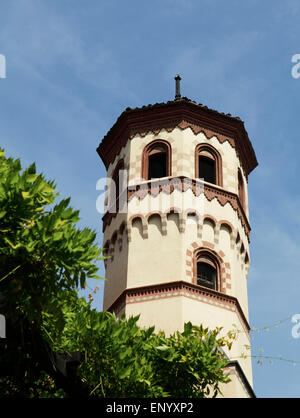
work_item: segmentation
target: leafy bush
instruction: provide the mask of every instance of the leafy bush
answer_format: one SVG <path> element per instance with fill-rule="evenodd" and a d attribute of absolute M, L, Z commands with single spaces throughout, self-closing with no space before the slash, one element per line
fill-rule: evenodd
<path fill-rule="evenodd" d="M 91 308 L 89 303 L 77 298 L 76 294 L 68 294 L 68 302 L 64 304 L 65 310 L 65 327 L 62 333 L 58 334 L 52 325 L 51 317 L 45 320 L 49 341 L 55 351 L 68 352 L 80 351 L 82 355 L 82 361 L 77 371 L 79 376 L 90 396 L 95 397 L 160 397 L 164 396 L 181 397 L 202 397 L 219 394 L 219 383 L 230 381 L 224 376 L 222 368 L 228 363 L 221 348 L 230 345 L 230 341 L 223 338 L 218 338 L 218 330 L 210 331 L 201 327 L 194 326 L 190 323 L 185 324 L 183 333 L 178 332 L 167 338 L 163 332 L 156 334 L 154 328 L 142 329 L 137 325 L 138 317 L 133 317 L 126 319 L 123 315 L 119 320 L 108 312 L 99 312 Z"/>

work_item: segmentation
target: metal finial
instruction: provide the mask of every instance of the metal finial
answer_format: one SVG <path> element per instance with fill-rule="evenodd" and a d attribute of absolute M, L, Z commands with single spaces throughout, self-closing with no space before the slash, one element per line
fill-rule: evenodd
<path fill-rule="evenodd" d="M 174 78 L 176 82 L 176 89 L 175 100 L 177 100 L 181 98 L 180 87 L 180 82 L 181 78 L 179 74 L 176 74 L 176 76 Z"/>

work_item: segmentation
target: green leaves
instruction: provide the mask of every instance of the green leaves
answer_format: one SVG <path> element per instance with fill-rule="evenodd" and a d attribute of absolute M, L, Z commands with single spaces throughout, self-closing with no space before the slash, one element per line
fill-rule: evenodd
<path fill-rule="evenodd" d="M 189 323 L 185 323 L 184 326 L 184 331 L 183 335 L 186 336 L 190 335 L 192 332 L 192 326 L 191 322 L 187 322 Z"/>
<path fill-rule="evenodd" d="M 31 164 L 27 169 L 23 170 L 19 159 L 6 158 L 4 151 L 0 149 L 0 291 L 6 303 L 2 310 L 6 317 L 13 320 L 15 326 L 19 326 L 20 321 L 27 319 L 41 325 L 43 315 L 49 314 L 53 323 L 58 323 L 61 330 L 62 307 L 57 300 L 57 296 L 63 288 L 66 291 L 85 286 L 87 278 L 96 276 L 97 270 L 96 262 L 101 258 L 101 250 L 96 244 L 96 233 L 88 228 L 81 230 L 75 226 L 79 219 L 79 211 L 73 209 L 70 205 L 70 198 L 62 199 L 57 203 L 55 201 L 58 195 L 55 191 L 54 182 L 46 180 L 43 175 L 36 173 L 36 164 Z"/>
<path fill-rule="evenodd" d="M 218 338 L 218 331 L 194 326 L 190 323 L 186 324 L 182 333 L 178 332 L 168 337 L 164 333 L 154 334 L 154 326 L 147 329 L 138 327 L 139 317 L 131 317 L 126 319 L 124 315 L 119 319 L 108 312 L 98 312 L 82 299 L 78 299 L 76 294 L 62 291 L 59 295 L 63 308 L 65 325 L 62 333 L 59 334 L 50 317 L 45 319 L 45 326 L 51 336 L 50 342 L 56 351 L 78 351 L 85 352 L 85 359 L 78 369 L 78 375 L 87 387 L 91 397 L 191 397 L 204 397 L 209 395 L 209 388 L 212 396 L 219 393 L 219 383 L 229 381 L 222 371 L 227 362 L 222 353 L 218 348 L 227 346 L 228 341 L 222 338 Z"/>
<path fill-rule="evenodd" d="M 132 368 L 133 369 L 131 365 L 126 367 L 125 367 L 123 371 L 120 371 L 119 375 L 119 379 L 124 379 L 124 378 L 129 376 L 132 372 Z"/>

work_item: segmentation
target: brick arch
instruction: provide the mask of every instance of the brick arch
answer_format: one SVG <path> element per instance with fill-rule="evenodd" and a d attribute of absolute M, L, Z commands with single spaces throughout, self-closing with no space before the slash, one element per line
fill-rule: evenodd
<path fill-rule="evenodd" d="M 196 251 L 203 250 L 212 253 L 216 257 L 220 264 L 220 293 L 230 294 L 231 286 L 231 267 L 229 262 L 224 252 L 218 248 L 218 246 L 214 244 L 199 240 L 190 244 L 186 251 L 186 279 L 189 281 L 193 281 L 194 275 L 194 259 Z"/>
<path fill-rule="evenodd" d="M 229 233 L 230 235 L 230 247 L 233 248 L 235 243 L 236 233 L 237 235 L 237 230 L 229 221 L 225 220 L 219 220 L 217 226 L 216 241 L 219 242 L 219 237 L 221 228 L 223 225 L 227 227 L 230 231 Z"/>
<path fill-rule="evenodd" d="M 176 223 L 175 221 L 177 228 L 178 232 L 183 232 L 183 227 L 186 225 L 183 225 L 184 221 L 181 210 L 177 208 L 172 207 L 164 213 L 166 223 L 166 227 L 168 230 L 168 225 L 169 218 L 168 220 L 168 215 L 175 215 Z"/>
<path fill-rule="evenodd" d="M 147 229 L 148 227 L 150 218 L 152 217 L 159 216 L 160 220 L 160 231 L 162 235 L 166 235 L 167 233 L 167 215 L 159 211 L 154 211 L 149 213 L 146 215 L 147 225 Z"/>
<path fill-rule="evenodd" d="M 150 217 L 157 215 L 161 218 L 162 218 L 162 212 L 160 211 L 153 211 L 148 213 L 147 213 L 146 217 L 147 221 L 148 221 Z"/>
<path fill-rule="evenodd" d="M 135 214 L 131 216 L 128 221 L 129 221 L 129 222 L 132 226 L 132 221 L 136 218 L 140 218 L 142 222 L 145 217 L 143 216 L 145 215 L 139 214 Z"/>
<path fill-rule="evenodd" d="M 206 219 L 207 220 L 213 224 L 212 226 L 213 228 L 213 239 L 215 244 L 216 242 L 217 227 L 218 223 L 217 221 L 213 216 L 206 214 L 204 215 L 203 216 L 203 221 L 200 225 L 199 233 L 201 234 L 201 239 L 203 239 L 203 230 Z"/>
<path fill-rule="evenodd" d="M 221 155 L 217 149 L 213 146 L 211 144 L 205 143 L 199 143 L 195 148 L 195 177 L 199 179 L 199 156 L 204 155 L 205 155 L 205 153 L 210 156 L 209 159 L 215 162 L 215 184 L 222 187 L 223 185 L 223 178 L 222 159 Z"/>
<path fill-rule="evenodd" d="M 160 147 L 164 149 L 166 154 L 166 176 L 164 177 L 168 177 L 172 175 L 172 148 L 169 142 L 163 139 L 161 139 L 157 138 L 148 143 L 143 149 L 141 159 L 142 157 L 141 168 L 141 178 L 147 180 L 148 180 L 149 155 L 152 149 L 156 147 Z"/>
<path fill-rule="evenodd" d="M 142 228 L 142 237 L 144 238 L 148 237 L 147 229 L 148 225 L 146 218 L 141 214 L 133 214 L 129 219 L 127 223 L 128 239 L 129 243 L 131 240 L 132 233 L 131 235 L 133 222 L 135 219 L 139 219 L 141 220 Z"/>
<path fill-rule="evenodd" d="M 204 216 L 203 214 L 203 222 L 207 219 L 214 223 L 214 227 L 215 225 L 215 228 L 218 223 L 218 221 L 213 216 L 209 214 L 205 214 Z"/>
<path fill-rule="evenodd" d="M 174 148 L 173 150 L 173 144 L 175 143 L 174 139 L 168 136 L 166 139 L 162 138 L 156 138 L 154 134 L 148 142 L 144 137 L 137 134 L 139 137 L 137 148 L 137 152 L 132 156 L 130 163 L 129 181 L 136 183 L 136 179 L 140 178 L 142 170 L 142 160 L 143 150 L 151 143 L 156 140 L 166 140 L 170 145 L 172 150 L 172 154 L 170 159 L 173 172 L 173 166 L 176 162 L 178 158 L 177 155 L 177 150 Z"/>
<path fill-rule="evenodd" d="M 225 225 L 230 228 L 231 232 L 232 233 L 233 233 L 235 229 L 234 227 L 229 221 L 225 220 L 219 220 L 218 222 L 221 228 L 222 225 Z"/>

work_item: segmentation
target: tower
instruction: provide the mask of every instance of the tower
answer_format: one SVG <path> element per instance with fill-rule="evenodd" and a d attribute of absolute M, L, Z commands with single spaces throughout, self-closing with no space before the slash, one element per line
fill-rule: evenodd
<path fill-rule="evenodd" d="M 182 329 L 185 322 L 191 321 L 194 325 L 201 324 L 210 328 L 222 327 L 227 331 L 233 328 L 233 323 L 241 331 L 230 352 L 230 358 L 239 358 L 246 345 L 250 345 L 248 316 L 247 277 L 250 262 L 249 253 L 250 231 L 247 187 L 248 175 L 257 165 L 256 157 L 242 120 L 229 114 L 220 113 L 180 95 L 180 77 L 176 76 L 176 95 L 174 100 L 133 109 L 127 107 L 96 149 L 107 170 L 108 189 L 103 219 L 104 247 L 108 258 L 105 263 L 106 277 L 103 308 L 119 315 L 134 316 L 140 314 L 139 325 L 144 326 L 154 326 L 169 334 Z M 231 383 L 223 388 L 223 395 L 233 397 L 253 397 L 251 358 L 242 358 L 228 365 Z"/>

